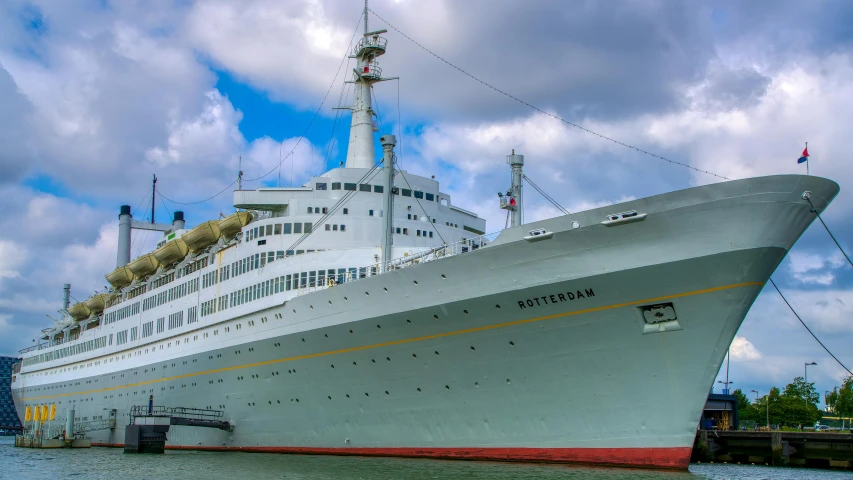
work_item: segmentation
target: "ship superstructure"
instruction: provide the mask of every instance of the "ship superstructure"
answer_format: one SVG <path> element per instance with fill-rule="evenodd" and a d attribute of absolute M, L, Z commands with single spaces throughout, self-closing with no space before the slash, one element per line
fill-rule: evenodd
<path fill-rule="evenodd" d="M 224 431 L 174 427 L 167 446 L 179 448 L 577 462 L 686 468 L 701 408 L 727 348 L 764 283 L 813 218 L 804 194 L 821 210 L 837 195 L 836 183 L 809 175 L 762 177 L 703 186 L 522 225 L 522 155 L 510 154 L 511 188 L 500 204 L 510 212 L 512 227 L 488 236 L 483 218 L 456 206 L 435 180 L 397 169 L 393 160 L 394 136 L 384 134 L 382 162 L 377 161 L 370 86 L 383 78 L 376 59 L 387 47 L 381 31 L 366 31 L 355 48 L 353 115 L 346 164 L 294 187 L 234 191 L 235 214 L 187 228 L 179 211 L 171 225 L 143 224 L 133 219 L 129 207 L 121 207 L 117 269 L 106 276 L 113 288 L 65 309 L 67 315 L 57 327 L 45 331 L 38 346 L 22 351 L 23 361 L 14 369 L 13 393 L 21 418 L 28 407 L 56 405 L 60 411 L 73 407 L 84 422 L 115 408 L 119 427 L 90 434 L 94 444 L 121 445 L 129 411 L 153 395 L 159 405 L 220 409 L 235 428 Z M 131 260 L 129 244 L 132 227 L 165 231 L 156 250 Z"/>

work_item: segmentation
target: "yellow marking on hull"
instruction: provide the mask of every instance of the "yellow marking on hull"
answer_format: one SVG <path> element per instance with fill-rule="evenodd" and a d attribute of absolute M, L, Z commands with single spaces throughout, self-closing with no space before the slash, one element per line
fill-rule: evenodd
<path fill-rule="evenodd" d="M 615 309 L 623 307 L 656 302 L 664 300 L 717 292 L 730 289 L 753 286 L 763 287 L 763 282 L 746 282 L 651 298 L 549 315 L 448 332 L 349 348 L 303 355 L 270 360 L 190 373 L 100 389 L 71 393 L 26 398 L 21 401 L 39 400 L 97 393 L 130 388 L 203 375 L 231 371 L 261 366 L 328 356 L 416 342 L 519 325 L 560 318 Z"/>

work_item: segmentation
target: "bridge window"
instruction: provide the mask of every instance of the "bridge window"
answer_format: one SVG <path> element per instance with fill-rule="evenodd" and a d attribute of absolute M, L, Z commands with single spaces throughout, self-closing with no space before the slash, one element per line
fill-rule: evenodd
<path fill-rule="evenodd" d="M 291 234 L 292 232 L 292 227 L 291 223 L 284 223 L 282 226 L 283 230 L 283 234 Z"/>
<path fill-rule="evenodd" d="M 359 184 L 359 191 L 370 192 L 371 190 L 371 185 L 367 184 Z"/>
<path fill-rule="evenodd" d="M 342 224 L 340 226 L 340 231 L 345 231 L 345 226 L 346 225 Z"/>
<path fill-rule="evenodd" d="M 294 223 L 293 225 L 293 229 L 294 233 L 302 233 L 302 224 L 300 223 Z"/>
<path fill-rule="evenodd" d="M 370 209 L 372 210 L 369 210 L 369 216 L 374 216 L 374 210 Z"/>
<path fill-rule="evenodd" d="M 331 189 L 334 190 L 340 190 L 341 188 L 341 183 L 339 182 L 333 182 L 331 185 Z"/>
<path fill-rule="evenodd" d="M 402 189 L 402 196 L 412 197 L 412 190 L 406 189 Z"/>
<path fill-rule="evenodd" d="M 313 208 L 311 207 L 307 207 L 307 212 L 308 214 L 312 214 L 313 212 Z"/>
<path fill-rule="evenodd" d="M 348 214 L 348 208 L 343 208 L 343 214 L 346 215 Z"/>
<path fill-rule="evenodd" d="M 275 224 L 274 227 L 274 234 L 276 235 L 280 235 L 282 232 L 282 225 L 280 224 Z"/>
<path fill-rule="evenodd" d="M 414 197 L 418 199 L 423 199 L 424 197 L 424 192 L 420 191 L 414 191 Z"/>
<path fill-rule="evenodd" d="M 316 183 L 315 190 L 323 190 L 323 191 L 327 190 L 327 183 Z"/>
<path fill-rule="evenodd" d="M 325 230 L 327 231 L 331 231 L 331 226 L 330 224 L 326 224 L 325 226 Z"/>
<path fill-rule="evenodd" d="M 356 184 L 354 183 L 344 183 L 344 190 L 355 191 L 356 189 Z"/>
<path fill-rule="evenodd" d="M 434 195 L 431 193 L 426 193 L 425 196 L 427 201 L 434 201 Z"/>
<path fill-rule="evenodd" d="M 374 185 L 373 188 L 374 193 L 384 193 L 384 187 L 381 185 Z"/>

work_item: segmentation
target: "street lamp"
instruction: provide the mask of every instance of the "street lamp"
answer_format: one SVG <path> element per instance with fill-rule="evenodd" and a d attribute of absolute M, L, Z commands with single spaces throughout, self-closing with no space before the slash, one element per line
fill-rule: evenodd
<path fill-rule="evenodd" d="M 726 381 L 717 380 L 719 381 L 717 383 L 723 384 L 725 385 L 725 389 L 724 394 L 730 395 L 729 387 L 729 383 L 730 384 L 736 383 L 734 382 L 727 379 Z"/>
<path fill-rule="evenodd" d="M 815 362 L 806 362 L 808 363 L 804 363 L 804 379 L 806 384 L 808 384 L 807 369 L 808 366 L 815 366 L 819 365 Z"/>
<path fill-rule="evenodd" d="M 766 397 L 765 395 L 766 403 L 766 419 L 768 431 L 770 430 L 769 421 L 769 395 L 767 395 Z M 750 390 L 756 394 L 756 403 L 758 400 L 758 391 L 756 390 Z"/>

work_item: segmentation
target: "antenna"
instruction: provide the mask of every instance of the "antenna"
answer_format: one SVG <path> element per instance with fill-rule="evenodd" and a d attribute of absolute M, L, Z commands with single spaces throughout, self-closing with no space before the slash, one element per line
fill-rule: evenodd
<path fill-rule="evenodd" d="M 365 0 L 364 13 L 364 34 L 368 34 L 369 31 L 368 26 L 368 0 Z"/>
<path fill-rule="evenodd" d="M 156 187 L 157 179 L 156 175 L 153 175 L 152 192 L 151 216 L 151 224 L 155 224 L 155 209 Z"/>
<path fill-rule="evenodd" d="M 242 190 L 242 178 L 243 174 L 242 169 L 242 156 L 239 157 L 238 166 L 238 191 Z"/>

